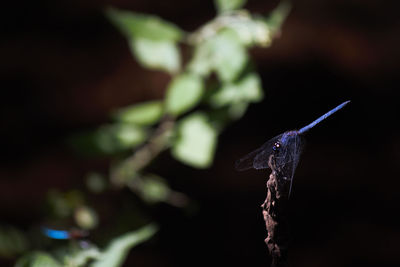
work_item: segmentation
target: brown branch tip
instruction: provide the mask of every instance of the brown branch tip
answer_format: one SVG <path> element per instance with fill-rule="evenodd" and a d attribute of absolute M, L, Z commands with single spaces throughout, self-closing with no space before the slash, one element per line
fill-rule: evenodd
<path fill-rule="evenodd" d="M 263 215 L 265 221 L 268 234 L 265 240 L 270 254 L 272 258 L 272 267 L 278 267 L 287 266 L 287 258 L 289 241 L 289 237 L 287 217 L 288 195 L 290 183 L 290 180 L 286 179 L 281 169 L 276 166 L 275 162 L 274 155 L 270 155 L 268 164 L 272 171 L 267 182 L 267 196 L 264 202 L 261 206 Z"/>

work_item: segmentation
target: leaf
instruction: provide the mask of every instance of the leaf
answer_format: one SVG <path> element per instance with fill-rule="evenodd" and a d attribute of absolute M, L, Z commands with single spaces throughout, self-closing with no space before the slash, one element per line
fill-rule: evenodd
<path fill-rule="evenodd" d="M 91 172 L 86 175 L 86 177 L 85 181 L 87 187 L 91 193 L 97 193 L 95 194 L 101 193 L 105 191 L 107 187 L 107 183 L 106 178 L 102 174 L 94 172 Z"/>
<path fill-rule="evenodd" d="M 115 124 L 111 125 L 106 125 L 100 128 L 97 132 L 95 136 L 95 143 L 99 148 L 101 152 L 106 153 L 113 153 L 121 151 L 132 148 L 144 142 L 146 138 L 147 134 L 145 130 L 141 127 L 131 124 Z"/>
<path fill-rule="evenodd" d="M 188 67 L 191 72 L 203 76 L 208 75 L 211 71 L 215 71 L 222 82 L 227 82 L 235 80 L 243 70 L 248 60 L 248 56 L 245 49 L 237 35 L 233 30 L 224 30 L 215 35 L 214 37 L 199 44 L 195 51 L 193 58 Z"/>
<path fill-rule="evenodd" d="M 261 101 L 263 97 L 263 93 L 261 85 L 261 80 L 257 73 L 249 73 L 236 83 L 229 83 L 225 84 L 219 89 L 211 96 L 210 101 L 211 105 L 215 107 L 220 107 L 225 106 L 231 104 L 246 102 L 256 102 Z"/>
<path fill-rule="evenodd" d="M 74 218 L 76 223 L 81 229 L 91 230 L 98 226 L 98 216 L 96 212 L 96 211 L 89 207 L 85 206 L 81 206 L 75 210 L 74 214 Z"/>
<path fill-rule="evenodd" d="M 279 31 L 282 26 L 283 23 L 287 17 L 290 11 L 291 7 L 290 1 L 284 0 L 279 3 L 279 5 L 269 14 L 268 18 L 264 19 L 264 20 L 271 29 L 274 35 L 275 33 Z"/>
<path fill-rule="evenodd" d="M 71 216 L 73 211 L 76 207 L 81 205 L 84 201 L 82 192 L 77 190 L 73 190 L 63 193 L 56 190 L 50 190 L 47 195 L 47 202 L 52 216 L 60 218 L 65 218 Z"/>
<path fill-rule="evenodd" d="M 229 11 L 241 8 L 246 2 L 246 0 L 214 0 L 214 2 L 219 13 L 227 11 Z"/>
<path fill-rule="evenodd" d="M 156 175 L 147 175 L 141 179 L 140 180 L 136 185 L 136 189 L 137 191 L 144 200 L 150 203 L 160 202 L 161 201 L 167 201 L 172 191 L 169 187 L 166 181 L 160 177 Z"/>
<path fill-rule="evenodd" d="M 156 41 L 170 41 L 175 42 L 180 40 L 183 36 L 183 32 L 175 25 L 169 22 L 163 20 L 156 16 L 135 13 L 130 11 L 126 11 L 113 8 L 106 9 L 106 14 L 111 21 L 128 39 L 135 38 L 142 38 L 151 40 Z"/>
<path fill-rule="evenodd" d="M 118 123 L 114 124 L 104 125 L 95 131 L 91 132 L 85 132 L 71 137 L 68 141 L 69 145 L 77 152 L 85 156 L 99 156 L 111 154 L 127 150 L 136 147 L 145 141 L 148 133 L 145 127 L 129 123 Z"/>
<path fill-rule="evenodd" d="M 272 43 L 273 33 L 270 26 L 266 23 L 264 18 L 260 18 L 258 17 L 254 18 L 250 16 L 250 14 L 243 15 L 234 17 L 231 18 L 231 22 L 227 26 L 227 28 L 233 30 L 237 34 L 240 41 L 243 45 L 251 47 L 257 45 L 257 46 L 266 47 Z"/>
<path fill-rule="evenodd" d="M 211 40 L 207 40 L 195 46 L 194 53 L 191 61 L 189 62 L 188 67 L 189 71 L 202 77 L 204 77 L 208 76 L 213 69 L 213 60 L 212 60 L 214 52 L 213 45 Z"/>
<path fill-rule="evenodd" d="M 98 259 L 101 254 L 97 247 L 93 245 L 89 245 L 89 247 L 81 249 L 77 251 L 74 250 L 71 254 L 70 252 L 69 255 L 65 255 L 64 260 L 64 266 L 72 267 L 75 266 L 87 266 L 88 262 L 94 259 Z"/>
<path fill-rule="evenodd" d="M 217 37 L 214 44 L 216 52 L 214 59 L 214 64 L 216 72 L 221 81 L 232 81 L 237 78 L 237 77 L 244 68 L 247 61 L 247 55 L 245 49 L 241 44 L 236 34 L 232 31 L 222 31 Z"/>
<path fill-rule="evenodd" d="M 149 102 L 144 102 L 126 107 L 119 110 L 114 116 L 115 119 L 121 122 L 126 123 L 131 123 L 141 125 L 151 125 L 158 122 L 162 115 L 163 111 L 163 103 L 160 101 L 147 101 Z"/>
<path fill-rule="evenodd" d="M 165 103 L 166 107 L 166 112 L 173 115 L 177 116 L 182 114 L 192 108 L 200 101 L 204 91 L 202 79 L 195 75 L 189 74 L 182 74 L 174 79 L 170 84 L 167 90 Z"/>
<path fill-rule="evenodd" d="M 48 253 L 40 251 L 36 251 L 23 256 L 16 262 L 15 267 L 61 267 L 62 265 Z"/>
<path fill-rule="evenodd" d="M 12 226 L 8 225 L 0 225 L 0 257 L 5 258 L 11 258 L 25 251 L 28 247 L 28 241 L 23 232 L 16 228 Z"/>
<path fill-rule="evenodd" d="M 131 50 L 137 59 L 139 63 L 143 66 L 151 69 L 162 70 L 166 71 L 172 74 L 178 72 L 180 68 L 180 56 L 177 44 L 171 41 L 157 41 L 149 39 L 143 38 L 131 38 L 129 43 Z"/>
<path fill-rule="evenodd" d="M 206 115 L 202 113 L 195 113 L 186 117 L 179 123 L 177 131 L 177 138 L 172 148 L 172 155 L 177 159 L 184 163 L 197 168 L 206 168 L 210 166 L 213 160 L 215 150 L 217 141 L 217 131 L 209 122 Z"/>
<path fill-rule="evenodd" d="M 180 54 L 176 42 L 182 39 L 183 33 L 178 27 L 155 16 L 140 14 L 137 13 L 110 8 L 106 12 L 109 18 L 119 29 L 129 41 L 130 48 L 140 64 L 145 67 L 158 70 L 164 70 L 172 74 L 178 72 L 180 68 Z"/>
<path fill-rule="evenodd" d="M 248 103 L 237 103 L 228 107 L 227 113 L 230 118 L 236 120 L 242 117 L 245 113 L 249 105 Z"/>
<path fill-rule="evenodd" d="M 154 224 L 150 224 L 138 230 L 131 232 L 126 233 L 112 240 L 108 247 L 104 251 L 100 256 L 99 259 L 89 266 L 94 267 L 117 267 L 122 265 L 126 258 L 128 254 L 130 249 L 139 244 L 147 240 L 153 236 L 156 232 L 157 228 Z"/>

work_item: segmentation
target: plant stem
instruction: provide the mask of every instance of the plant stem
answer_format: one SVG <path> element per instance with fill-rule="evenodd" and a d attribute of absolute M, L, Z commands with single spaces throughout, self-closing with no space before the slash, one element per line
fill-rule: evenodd
<path fill-rule="evenodd" d="M 281 170 L 281 169 L 276 166 L 274 155 L 270 155 L 268 164 L 272 171 L 267 182 L 267 196 L 265 202 L 261 205 L 264 219 L 265 221 L 268 234 L 265 240 L 272 259 L 272 267 L 278 267 L 287 266 L 287 259 L 289 239 L 288 222 L 287 218 L 288 194 L 290 184 L 290 180 L 286 179 Z"/>
<path fill-rule="evenodd" d="M 111 180 L 114 185 L 119 186 L 123 186 L 127 184 L 139 172 L 143 169 L 155 158 L 164 150 L 168 147 L 171 134 L 175 122 L 175 120 L 167 116 L 162 119 L 162 120 L 149 139 L 147 143 L 130 156 L 123 161 L 111 171 Z"/>

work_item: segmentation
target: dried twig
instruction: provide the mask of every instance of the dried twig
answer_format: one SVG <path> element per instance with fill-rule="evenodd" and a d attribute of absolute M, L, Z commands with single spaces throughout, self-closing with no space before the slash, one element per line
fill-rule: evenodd
<path fill-rule="evenodd" d="M 268 164 L 272 171 L 267 182 L 267 196 L 265 202 L 261 205 L 263 212 L 263 216 L 265 221 L 268 234 L 267 238 L 265 240 L 272 258 L 272 267 L 276 267 L 287 266 L 287 259 L 289 239 L 289 235 L 287 217 L 288 195 L 290 185 L 290 181 L 283 174 L 281 169 L 276 166 L 274 155 L 270 155 Z"/>

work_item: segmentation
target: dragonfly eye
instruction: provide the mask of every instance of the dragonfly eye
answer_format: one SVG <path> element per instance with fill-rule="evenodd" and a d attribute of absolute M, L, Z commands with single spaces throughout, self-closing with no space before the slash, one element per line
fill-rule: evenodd
<path fill-rule="evenodd" d="M 277 151 L 280 147 L 281 146 L 279 142 L 276 142 L 273 147 L 273 150 L 276 151 Z"/>

